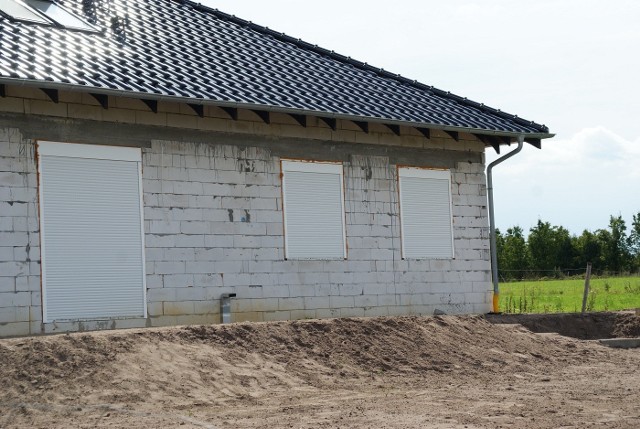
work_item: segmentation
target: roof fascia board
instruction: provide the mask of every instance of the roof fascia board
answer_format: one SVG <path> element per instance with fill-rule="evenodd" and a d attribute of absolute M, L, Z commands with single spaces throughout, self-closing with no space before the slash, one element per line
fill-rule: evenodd
<path fill-rule="evenodd" d="M 428 123 L 403 121 L 383 118 L 368 117 L 310 110 L 279 107 L 249 103 L 228 102 L 215 100 L 198 99 L 179 96 L 171 96 L 105 88 L 89 87 L 81 85 L 23 79 L 0 77 L 0 85 L 33 87 L 43 89 L 52 89 L 66 91 L 100 94 L 118 97 L 137 99 L 149 101 L 207 105 L 223 108 L 227 113 L 231 109 L 242 109 L 275 113 L 303 115 L 360 122 L 405 126 L 416 128 L 425 128 L 433 130 L 440 130 L 446 132 L 460 132 L 483 135 L 516 138 L 523 135 L 530 139 L 543 139 L 552 138 L 556 134 L 538 132 L 506 131 L 459 127 Z"/>

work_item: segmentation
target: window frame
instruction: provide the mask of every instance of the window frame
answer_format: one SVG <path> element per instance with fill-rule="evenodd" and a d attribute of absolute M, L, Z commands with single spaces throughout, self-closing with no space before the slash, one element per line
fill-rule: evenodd
<path fill-rule="evenodd" d="M 281 184 L 282 202 L 283 222 L 284 254 L 285 260 L 297 260 L 301 261 L 310 260 L 330 261 L 337 260 L 346 260 L 348 257 L 348 250 L 346 228 L 346 214 L 345 193 L 344 166 L 342 162 L 304 160 L 296 159 L 281 159 Z M 289 222 L 287 206 L 286 175 L 287 171 L 307 173 L 334 174 L 339 176 L 340 182 L 340 205 L 341 211 L 340 215 L 342 234 L 342 255 L 333 257 L 318 256 L 316 257 L 308 257 L 292 255 L 289 242 L 290 234 L 288 233 L 289 227 Z"/>

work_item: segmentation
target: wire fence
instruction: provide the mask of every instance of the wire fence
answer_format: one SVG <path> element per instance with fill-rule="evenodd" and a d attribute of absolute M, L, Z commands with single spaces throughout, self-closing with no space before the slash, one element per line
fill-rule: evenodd
<path fill-rule="evenodd" d="M 499 278 L 501 282 L 534 281 L 538 280 L 543 281 L 554 279 L 558 280 L 584 278 L 586 275 L 586 267 L 584 268 L 557 268 L 550 270 L 531 269 L 523 270 L 499 270 Z M 592 278 L 605 278 L 628 277 L 640 277 L 640 270 L 636 271 L 615 271 L 600 269 L 592 269 L 591 274 Z"/>
<path fill-rule="evenodd" d="M 640 308 L 640 272 L 602 270 L 598 272 L 592 272 L 587 282 L 587 271 L 586 267 L 582 270 L 573 269 L 539 270 L 511 270 L 509 274 L 528 278 L 506 281 L 502 282 L 500 297 L 500 309 L 506 313 L 536 313 L 614 311 L 636 309 Z"/>

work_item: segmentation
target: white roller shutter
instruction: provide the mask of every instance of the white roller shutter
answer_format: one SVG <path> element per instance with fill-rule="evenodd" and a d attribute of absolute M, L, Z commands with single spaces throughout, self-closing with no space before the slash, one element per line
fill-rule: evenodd
<path fill-rule="evenodd" d="M 449 171 L 433 170 L 414 168 L 399 168 L 399 178 L 403 257 L 411 259 L 449 259 L 454 257 L 451 203 L 451 175 Z"/>
<path fill-rule="evenodd" d="M 319 163 L 291 161 L 282 161 L 283 179 L 283 195 L 285 230 L 285 249 L 287 258 L 296 259 L 342 259 L 346 258 L 343 177 L 343 169 L 341 164 Z"/>
<path fill-rule="evenodd" d="M 41 225 L 44 321 L 95 319 L 122 317 L 146 317 L 146 309 L 141 191 L 141 149 L 43 142 L 38 145 L 40 177 L 40 205 Z"/>

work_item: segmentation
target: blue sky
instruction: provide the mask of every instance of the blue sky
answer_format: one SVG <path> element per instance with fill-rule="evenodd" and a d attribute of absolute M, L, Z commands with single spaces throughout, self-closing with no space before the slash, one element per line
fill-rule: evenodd
<path fill-rule="evenodd" d="M 558 136 L 545 142 L 541 151 L 531 147 L 495 169 L 496 223 L 501 229 L 517 224 L 528 230 L 540 218 L 579 234 L 582 230 L 607 227 L 609 215 L 621 215 L 630 223 L 632 214 L 640 212 L 640 48 L 640 2 L 633 0 L 539 0 L 535 2 L 448 0 L 349 1 L 325 0 L 319 4 L 288 0 L 206 0 L 204 4 L 405 76 L 547 125 Z M 496 156 L 488 151 L 488 161 Z"/>

